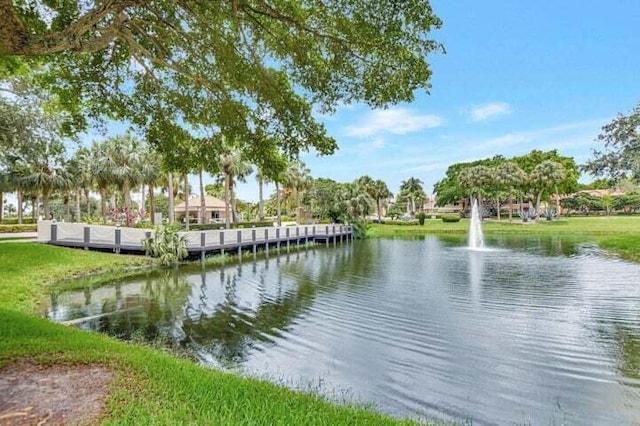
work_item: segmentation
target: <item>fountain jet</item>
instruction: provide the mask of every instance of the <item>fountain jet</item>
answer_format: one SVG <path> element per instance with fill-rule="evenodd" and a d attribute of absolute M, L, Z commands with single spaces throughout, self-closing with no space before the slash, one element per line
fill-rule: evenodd
<path fill-rule="evenodd" d="M 484 248 L 484 242 L 482 229 L 481 224 L 481 219 L 480 212 L 477 200 L 474 199 L 472 207 L 472 213 L 470 226 L 469 233 L 468 248 L 472 250 L 480 250 Z"/>

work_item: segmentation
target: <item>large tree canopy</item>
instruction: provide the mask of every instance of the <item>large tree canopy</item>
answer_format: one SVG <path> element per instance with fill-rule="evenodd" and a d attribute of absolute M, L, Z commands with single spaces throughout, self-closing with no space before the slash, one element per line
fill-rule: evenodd
<path fill-rule="evenodd" d="M 640 183 L 640 103 L 629 115 L 620 115 L 610 123 L 601 128 L 603 132 L 598 136 L 598 140 L 604 143 L 604 151 L 595 150 L 592 159 L 582 169 L 598 176 L 607 176 L 614 179 L 625 178 L 633 179 L 636 183 Z"/>
<path fill-rule="evenodd" d="M 555 182 L 559 193 L 571 193 L 578 189 L 579 170 L 573 158 L 560 155 L 557 150 L 544 151 L 533 150 L 527 154 L 508 159 L 501 155 L 468 163 L 457 163 L 450 166 L 447 170 L 445 177 L 434 185 L 434 191 L 438 196 L 437 204 L 441 206 L 455 202 L 469 195 L 469 185 L 465 186 L 465 182 L 461 182 L 460 176 L 465 177 L 466 173 L 461 173 L 465 170 L 481 166 L 489 167 L 495 175 L 495 182 L 487 182 L 491 179 L 480 179 L 472 176 L 470 182 L 482 188 L 489 188 L 493 186 L 505 186 L 503 182 L 506 178 L 500 176 L 500 167 L 508 163 L 513 163 L 519 167 L 520 171 L 530 176 L 538 165 L 546 161 L 552 161 L 562 166 L 563 170 L 562 180 Z M 536 192 L 529 179 L 517 179 L 522 183 L 512 186 L 511 190 L 516 188 L 524 192 Z M 509 184 L 506 189 L 511 189 Z"/>
<path fill-rule="evenodd" d="M 268 140 L 273 137 L 284 151 L 291 154 L 313 146 L 321 153 L 331 153 L 336 147 L 335 141 L 326 135 L 325 128 L 313 118 L 311 105 L 315 104 L 325 111 L 332 111 L 338 103 L 362 102 L 374 108 L 413 99 L 415 90 L 429 90 L 431 72 L 426 56 L 442 47 L 427 35 L 442 24 L 433 13 L 428 0 L 302 0 L 298 1 L 258 0 L 203 1 L 197 0 L 79 0 L 75 1 L 23 0 L 0 0 L 0 76 L 12 75 L 22 62 L 37 64 L 38 73 L 36 81 L 56 95 L 63 108 L 70 112 L 78 129 L 86 125 L 88 118 L 126 119 L 148 132 L 151 140 L 167 151 L 178 127 L 197 132 L 203 126 L 270 147 Z"/>

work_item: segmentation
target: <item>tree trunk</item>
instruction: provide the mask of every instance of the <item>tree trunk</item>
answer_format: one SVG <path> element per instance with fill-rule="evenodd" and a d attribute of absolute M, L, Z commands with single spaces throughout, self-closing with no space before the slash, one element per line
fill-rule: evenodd
<path fill-rule="evenodd" d="M 126 211 L 129 212 L 131 209 L 131 194 L 130 183 L 128 179 L 124 179 L 123 186 L 123 190 L 124 206 Z"/>
<path fill-rule="evenodd" d="M 543 191 L 539 191 L 537 194 L 536 199 L 536 203 L 535 207 L 536 211 L 536 221 L 538 220 L 539 216 L 539 208 L 541 200 L 542 192 Z"/>
<path fill-rule="evenodd" d="M 235 193 L 234 184 L 233 179 L 231 179 L 230 186 L 231 209 L 232 215 L 233 223 L 236 224 L 239 222 L 237 215 L 237 209 Z"/>
<path fill-rule="evenodd" d="M 81 193 L 81 189 L 77 188 L 79 189 L 76 189 L 76 213 L 75 222 L 80 222 L 81 211 L 80 207 Z"/>
<path fill-rule="evenodd" d="M 381 209 L 380 198 L 377 198 L 376 201 L 377 209 L 378 221 L 381 222 Z"/>
<path fill-rule="evenodd" d="M 260 177 L 258 182 L 259 184 L 259 201 L 258 218 L 260 221 L 264 220 L 264 208 L 263 189 L 263 185 L 264 183 L 262 178 Z"/>
<path fill-rule="evenodd" d="M 230 176 L 229 174 L 225 172 L 224 174 L 225 184 L 225 228 L 230 230 Z"/>
<path fill-rule="evenodd" d="M 65 195 L 63 199 L 64 201 L 64 205 L 65 209 L 64 218 L 65 222 L 70 222 L 70 200 L 68 195 L 69 194 Z"/>
<path fill-rule="evenodd" d="M 106 189 L 104 188 L 100 188 L 101 204 L 101 209 L 102 223 L 106 222 Z"/>
<path fill-rule="evenodd" d="M 199 173 L 200 198 L 200 218 L 199 223 L 207 223 L 208 221 L 206 217 L 206 211 L 205 192 L 203 180 L 203 177 L 204 171 L 201 169 Z"/>
<path fill-rule="evenodd" d="M 49 195 L 48 191 L 44 190 L 43 193 L 42 197 L 43 209 L 43 213 L 45 220 L 47 220 L 51 219 L 49 212 Z"/>
<path fill-rule="evenodd" d="M 153 225 L 155 225 L 155 204 L 154 193 L 154 189 L 153 185 L 149 185 L 148 190 L 149 188 L 149 197 L 148 195 L 149 202 L 149 206 L 150 220 Z"/>
<path fill-rule="evenodd" d="M 561 212 L 560 207 L 560 200 L 558 190 L 557 184 L 556 186 L 555 184 L 556 202 L 556 215 L 559 216 L 560 216 Z"/>
<path fill-rule="evenodd" d="M 511 189 L 509 192 L 509 221 L 511 224 L 512 220 L 513 204 L 513 195 Z"/>
<path fill-rule="evenodd" d="M 189 231 L 190 220 L 189 203 L 189 192 L 188 185 L 189 187 L 188 178 L 188 174 L 185 173 L 184 178 L 184 185 L 185 207 L 185 231 Z"/>
<path fill-rule="evenodd" d="M 281 217 L 281 198 L 279 186 L 279 184 L 276 180 L 275 184 L 276 188 L 277 214 L 277 224 L 278 226 L 282 226 Z"/>
<path fill-rule="evenodd" d="M 500 198 L 498 197 L 496 197 L 497 215 L 497 220 L 500 221 L 501 219 L 501 211 L 500 213 L 501 207 Z"/>
<path fill-rule="evenodd" d="M 90 193 L 89 189 L 84 189 L 85 196 L 87 205 L 87 214 L 90 218 L 91 214 L 91 208 L 90 197 Z"/>
<path fill-rule="evenodd" d="M 168 217 L 170 225 L 175 223 L 174 205 L 175 207 L 175 195 L 174 190 L 173 177 L 172 173 L 168 173 Z"/>
<path fill-rule="evenodd" d="M 482 221 L 484 220 L 483 209 L 483 198 L 481 193 L 479 194 L 478 195 L 478 207 L 480 219 Z"/>
<path fill-rule="evenodd" d="M 23 213 L 24 215 L 23 208 L 23 194 L 22 190 L 18 189 L 17 192 L 17 198 L 18 220 L 18 224 L 22 224 L 23 222 Z"/>
<path fill-rule="evenodd" d="M 140 215 L 141 216 L 141 220 L 144 219 L 145 214 L 144 216 L 143 212 L 147 213 L 146 212 L 145 199 L 145 184 L 141 184 L 141 199 L 140 204 L 138 207 L 137 211 Z"/>
<path fill-rule="evenodd" d="M 39 207 L 38 198 L 37 196 L 33 196 L 31 197 L 32 211 L 32 219 L 33 223 L 36 223 L 37 217 L 39 213 Z M 46 221 L 49 218 L 45 218 Z"/>

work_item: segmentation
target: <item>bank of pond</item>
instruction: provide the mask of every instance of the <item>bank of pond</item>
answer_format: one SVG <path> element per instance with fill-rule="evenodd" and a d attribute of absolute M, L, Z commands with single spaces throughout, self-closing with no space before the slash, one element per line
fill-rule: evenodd
<path fill-rule="evenodd" d="M 377 424 L 398 419 L 451 421 L 484 424 L 526 423 L 627 424 L 640 422 L 640 265 L 612 256 L 594 243 L 579 237 L 511 235 L 489 237 L 486 251 L 467 251 L 465 235 L 370 239 L 339 247 L 308 246 L 304 250 L 246 259 L 219 266 L 194 264 L 175 269 L 147 270 L 140 274 L 82 288 L 53 292 L 41 310 L 49 320 L 178 353 L 213 371 L 234 382 L 238 389 L 223 388 L 248 420 L 259 412 L 239 407 L 255 382 L 285 399 L 274 404 L 272 416 L 291 398 L 311 408 L 303 423 L 353 423 L 357 415 L 363 422 Z M 40 328 L 115 345 L 114 341 L 32 320 Z M 255 422 L 275 423 L 282 417 L 267 417 Z M 345 409 L 344 417 L 323 417 Z M 281 385 L 308 393 L 289 393 Z M 146 351 L 136 345 L 120 350 Z M 348 406 L 325 404 L 325 398 Z M 238 376 L 260 379 L 244 383 Z M 270 387 L 261 380 L 276 382 L 279 387 Z M 300 423 L 300 416 L 286 419 Z M 130 400 L 140 403 L 133 392 Z M 259 415 L 271 412 L 267 406 Z"/>

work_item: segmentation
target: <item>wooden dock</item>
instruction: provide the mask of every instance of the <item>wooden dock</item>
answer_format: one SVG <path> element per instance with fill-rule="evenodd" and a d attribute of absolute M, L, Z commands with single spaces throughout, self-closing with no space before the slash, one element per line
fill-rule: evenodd
<path fill-rule="evenodd" d="M 291 226 L 179 232 L 186 240 L 189 258 L 204 257 L 209 254 L 239 254 L 246 251 L 263 251 L 287 249 L 294 246 L 311 243 L 327 246 L 352 242 L 352 226 L 341 224 L 331 224 L 329 225 L 301 225 Z M 111 251 L 117 253 L 144 253 L 142 241 L 152 236 L 154 231 L 145 229 L 48 221 L 40 221 L 38 225 L 38 241 L 58 246 L 80 248 L 91 250 Z"/>

